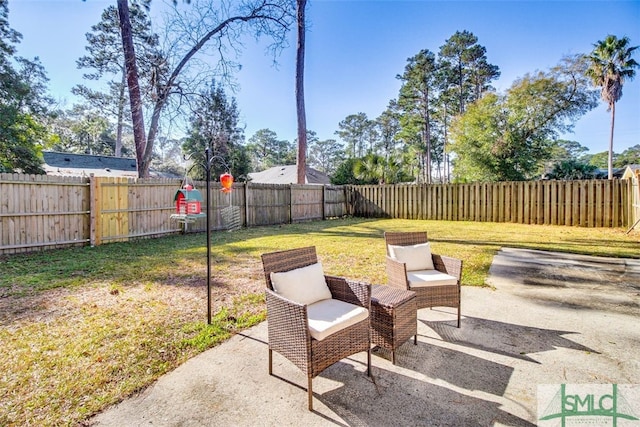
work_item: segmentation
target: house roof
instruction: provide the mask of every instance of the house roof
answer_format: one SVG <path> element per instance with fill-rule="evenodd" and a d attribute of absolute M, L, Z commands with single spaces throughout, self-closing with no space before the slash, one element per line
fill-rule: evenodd
<path fill-rule="evenodd" d="M 621 177 L 623 179 L 629 179 L 635 175 L 636 176 L 640 176 L 640 164 L 631 164 L 626 166 L 623 173 Z"/>
<path fill-rule="evenodd" d="M 264 171 L 249 174 L 250 181 L 256 183 L 283 184 L 290 184 L 297 183 L 297 165 L 286 165 L 284 166 L 275 166 Z M 326 185 L 330 184 L 330 180 L 328 176 L 322 172 L 310 167 L 306 167 L 305 184 L 315 184 Z"/>
<path fill-rule="evenodd" d="M 60 176 L 89 176 L 92 174 L 98 177 L 121 177 L 138 178 L 137 163 L 135 158 L 116 157 L 112 156 L 68 153 L 49 151 L 43 152 L 44 162 L 43 168 L 47 175 Z M 162 178 L 181 178 L 173 173 L 156 171 L 151 170 L 149 174 L 151 177 Z"/>
<path fill-rule="evenodd" d="M 93 173 L 96 176 L 131 177 L 138 177 L 136 158 L 111 157 L 109 156 L 67 153 L 48 151 L 43 152 L 44 162 L 43 167 L 47 175 L 66 176 L 88 176 Z"/>
<path fill-rule="evenodd" d="M 613 168 L 612 170 L 612 174 L 613 178 L 621 178 L 625 172 L 626 168 Z M 608 169 L 606 168 L 599 168 L 595 171 L 599 174 L 598 175 L 604 178 L 607 178 L 608 174 Z"/>

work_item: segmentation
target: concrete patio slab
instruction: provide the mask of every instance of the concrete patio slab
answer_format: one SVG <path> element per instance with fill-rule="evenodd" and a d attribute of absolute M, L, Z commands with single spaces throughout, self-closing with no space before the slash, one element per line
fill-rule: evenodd
<path fill-rule="evenodd" d="M 535 426 L 538 421 L 537 389 L 539 384 L 640 383 L 640 260 L 599 258 L 557 253 L 504 248 L 495 258 L 490 271 L 489 288 L 462 287 L 462 328 L 455 328 L 455 315 L 452 309 L 423 309 L 418 312 L 418 345 L 408 341 L 396 352 L 397 364 L 393 365 L 387 352 L 376 348 L 372 357 L 373 377 L 366 377 L 366 353 L 361 353 L 333 365 L 314 380 L 314 412 L 307 411 L 306 376 L 285 359 L 274 353 L 274 376 L 268 376 L 266 321 L 193 358 L 143 391 L 91 419 L 90 426 L 274 426 Z"/>

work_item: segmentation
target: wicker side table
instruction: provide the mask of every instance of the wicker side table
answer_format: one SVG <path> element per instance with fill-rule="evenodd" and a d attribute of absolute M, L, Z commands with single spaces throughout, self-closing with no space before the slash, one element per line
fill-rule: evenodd
<path fill-rule="evenodd" d="M 417 309 L 415 292 L 396 288 L 390 286 L 374 285 L 372 289 L 371 300 L 371 343 L 392 351 L 392 363 L 395 364 L 395 350 L 412 336 L 414 336 L 414 344 L 417 345 Z"/>

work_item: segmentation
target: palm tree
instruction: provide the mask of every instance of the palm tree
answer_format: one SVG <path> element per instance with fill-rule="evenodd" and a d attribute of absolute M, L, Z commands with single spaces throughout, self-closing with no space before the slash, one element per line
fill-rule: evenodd
<path fill-rule="evenodd" d="M 358 159 L 354 165 L 354 174 L 356 178 L 366 181 L 372 181 L 377 180 L 379 184 L 385 184 L 385 169 L 386 161 L 382 156 L 372 153 L 370 153 L 362 158 Z"/>
<path fill-rule="evenodd" d="M 613 153 L 613 142 L 615 115 L 615 104 L 622 96 L 622 86 L 627 79 L 632 80 L 635 75 L 635 70 L 639 65 L 631 56 L 638 46 L 630 47 L 630 40 L 626 36 L 620 39 L 612 35 L 608 35 L 604 41 L 599 41 L 594 45 L 594 49 L 588 57 L 590 64 L 587 73 L 595 85 L 601 88 L 601 97 L 609 106 L 607 111 L 611 111 L 611 120 L 608 165 L 608 179 L 612 179 Z"/>

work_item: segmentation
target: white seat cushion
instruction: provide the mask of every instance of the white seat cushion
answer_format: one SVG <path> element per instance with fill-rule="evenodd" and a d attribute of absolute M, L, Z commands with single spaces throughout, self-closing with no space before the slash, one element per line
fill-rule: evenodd
<path fill-rule="evenodd" d="M 321 300 L 333 298 L 326 282 L 321 263 L 318 263 L 284 272 L 270 272 L 271 279 L 274 291 L 285 298 L 300 304 L 309 305 Z"/>
<path fill-rule="evenodd" d="M 317 340 L 321 340 L 334 333 L 368 318 L 369 313 L 366 308 L 335 299 L 326 299 L 307 306 L 308 320 L 308 324 L 311 336 Z"/>
<path fill-rule="evenodd" d="M 411 288 L 417 287 L 440 286 L 453 285 L 457 285 L 457 278 L 453 276 L 443 273 L 437 270 L 420 270 L 416 271 L 407 271 L 407 278 Z"/>
<path fill-rule="evenodd" d="M 426 243 L 406 246 L 392 245 L 388 245 L 390 258 L 406 264 L 406 271 L 429 270 L 433 270 L 434 268 L 429 242 Z"/>

